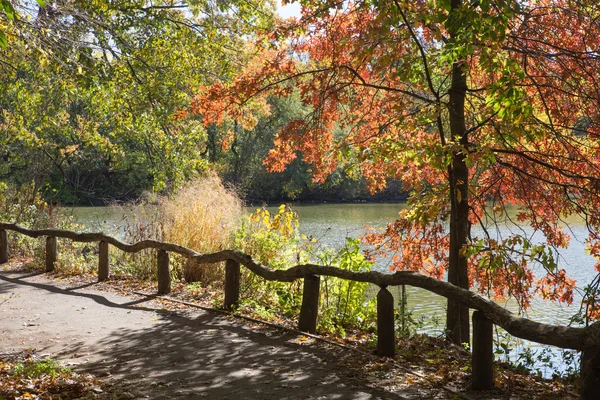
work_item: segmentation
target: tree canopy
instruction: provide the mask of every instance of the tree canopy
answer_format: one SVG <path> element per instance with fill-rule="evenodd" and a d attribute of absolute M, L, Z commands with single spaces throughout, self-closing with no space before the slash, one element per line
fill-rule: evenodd
<path fill-rule="evenodd" d="M 336 171 L 324 185 L 312 184 L 306 163 L 300 158 L 281 174 L 269 174 L 262 165 L 262 159 L 268 152 L 274 133 L 292 117 L 305 112 L 297 97 L 269 100 L 270 106 L 279 111 L 265 116 L 259 103 L 248 117 L 257 124 L 249 131 L 242 126 L 204 126 L 198 117 L 182 119 L 179 112 L 188 108 L 200 87 L 230 80 L 248 62 L 251 46 L 257 32 L 273 28 L 275 6 L 269 2 L 226 1 L 154 2 L 128 0 L 117 2 L 100 1 L 90 2 L 57 1 L 51 3 L 28 1 L 3 2 L 0 11 L 1 31 L 5 32 L 6 46 L 0 53 L 0 74 L 5 84 L 0 91 L 1 127 L 0 154 L 5 162 L 0 167 L 0 179 L 19 185 L 33 183 L 34 192 L 41 191 L 47 201 L 75 204 L 96 204 L 137 198 L 145 191 L 164 193 L 172 192 L 185 181 L 208 168 L 218 170 L 223 178 L 251 200 L 332 199 L 369 198 L 365 181 L 342 170 Z M 398 198 L 390 189 L 377 197 Z M 232 138 L 229 132 L 234 130 L 238 133 Z"/>
<path fill-rule="evenodd" d="M 490 0 L 351 1 L 302 0 L 302 17 L 281 22 L 255 41 L 255 57 L 234 81 L 212 85 L 198 96 L 190 109 L 207 123 L 244 119 L 246 106 L 267 95 L 288 96 L 297 90 L 309 113 L 302 118 L 294 119 L 279 131 L 265 163 L 273 171 L 281 171 L 300 155 L 311 167 L 314 179 L 320 183 L 338 167 L 364 175 L 374 191 L 384 188 L 389 177 L 399 178 L 410 195 L 409 206 L 385 232 L 366 238 L 382 252 L 394 252 L 394 270 L 418 270 L 441 279 L 447 273 L 449 281 L 465 289 L 475 284 L 480 291 L 499 296 L 513 296 L 526 308 L 535 291 L 545 298 L 571 303 L 576 285 L 557 264 L 556 250 L 568 246 L 570 238 L 563 219 L 573 214 L 584 218 L 590 232 L 587 242 L 590 253 L 600 258 L 599 170 L 600 90 L 600 8 L 595 1 L 547 0 L 530 1 Z M 468 309 L 449 299 L 447 324 L 449 337 L 456 342 L 468 341 Z M 597 278 L 586 289 L 582 303 L 588 318 L 598 318 L 600 303 Z M 499 223 L 515 225 L 512 235 L 500 238 L 493 227 Z M 544 233 L 545 241 L 538 243 L 532 239 L 536 232 Z M 476 237 L 471 227 L 478 224 L 484 232 Z"/>
<path fill-rule="evenodd" d="M 207 168 L 208 163 L 201 152 L 208 133 L 198 121 L 179 121 L 176 115 L 178 109 L 186 108 L 200 86 L 216 81 L 227 81 L 245 60 L 246 41 L 260 27 L 268 27 L 272 23 L 274 6 L 267 2 L 232 1 L 228 2 L 194 1 L 187 3 L 168 1 L 150 3 L 138 0 L 114 2 L 109 1 L 77 2 L 66 0 L 40 5 L 27 1 L 12 1 L 12 14 L 4 29 L 9 44 L 0 54 L 0 75 L 5 83 L 0 90 L 1 127 L 0 154 L 5 161 L 0 168 L 0 177 L 18 182 L 28 182 L 33 179 L 50 200 L 66 202 L 92 201 L 105 198 L 132 198 L 149 189 L 160 191 Z"/>

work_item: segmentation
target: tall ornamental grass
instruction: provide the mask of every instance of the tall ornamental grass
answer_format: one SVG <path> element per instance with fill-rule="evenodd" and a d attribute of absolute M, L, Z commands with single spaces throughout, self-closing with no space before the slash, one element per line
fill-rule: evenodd
<path fill-rule="evenodd" d="M 176 196 L 161 199 L 159 203 L 159 213 L 163 222 L 163 239 L 168 242 L 176 243 L 195 250 L 200 253 L 211 253 L 232 247 L 233 234 L 240 224 L 243 211 L 242 202 L 235 192 L 224 187 L 219 178 L 215 176 L 209 176 L 192 182 L 181 189 Z M 182 278 L 188 282 L 201 282 L 207 284 L 222 280 L 224 266 L 211 264 L 200 265 L 190 260 L 186 260 L 181 267 Z"/>
<path fill-rule="evenodd" d="M 226 188 L 217 176 L 207 176 L 188 182 L 172 195 L 152 198 L 148 196 L 138 203 L 121 206 L 122 210 L 125 239 L 130 242 L 134 242 L 149 239 L 175 243 L 192 249 L 200 253 L 211 253 L 232 247 L 233 233 L 239 226 L 243 211 L 242 202 L 234 191 Z M 187 282 L 200 282 L 207 285 L 222 281 L 223 265 L 207 264 L 201 265 L 178 255 L 172 255 L 171 264 L 174 279 L 183 279 Z M 156 278 L 156 250 L 150 250 L 131 255 L 121 255 L 120 260 L 120 270 L 143 279 Z"/>

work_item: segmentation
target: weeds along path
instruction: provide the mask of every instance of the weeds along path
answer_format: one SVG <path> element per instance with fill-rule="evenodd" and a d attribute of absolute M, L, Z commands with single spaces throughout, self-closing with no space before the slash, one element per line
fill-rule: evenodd
<path fill-rule="evenodd" d="M 397 388 L 388 392 L 370 387 L 344 366 L 344 358 L 350 356 L 342 349 L 328 350 L 307 344 L 294 335 L 275 330 L 256 332 L 242 322 L 212 313 L 200 311 L 175 312 L 161 310 L 161 304 L 151 298 L 130 298 L 110 292 L 94 290 L 92 283 L 75 287 L 40 275 L 14 272 L 0 272 L 0 354 L 32 348 L 39 354 L 54 357 L 80 372 L 92 372 L 107 380 L 113 379 L 130 386 L 136 398 L 167 399 L 171 398 L 202 399 L 354 399 L 446 398 L 445 393 L 422 388 Z"/>

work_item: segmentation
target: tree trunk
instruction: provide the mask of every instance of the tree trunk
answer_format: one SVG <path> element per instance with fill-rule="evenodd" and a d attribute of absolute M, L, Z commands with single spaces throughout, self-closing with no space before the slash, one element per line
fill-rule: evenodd
<path fill-rule="evenodd" d="M 450 97 L 449 110 L 450 131 L 453 141 L 458 138 L 460 144 L 464 147 L 464 151 L 453 151 L 451 164 L 449 168 L 450 208 L 450 239 L 448 277 L 448 282 L 465 289 L 469 288 L 467 269 L 467 260 L 462 250 L 467 243 L 470 226 L 468 217 L 469 209 L 468 195 L 469 173 L 465 160 L 468 143 L 468 135 L 465 120 L 465 99 L 467 87 L 466 75 L 463 60 L 454 60 L 452 67 L 452 78 L 449 93 Z M 457 300 L 449 298 L 447 314 L 447 338 L 455 344 L 469 343 L 469 309 Z M 460 24 L 456 23 L 450 31 L 452 40 L 456 40 L 457 34 L 460 29 Z M 451 6 L 454 11 L 461 7 L 461 0 L 452 0 Z"/>
<path fill-rule="evenodd" d="M 580 398 L 581 400 L 598 399 L 598 394 L 600 386 L 600 346 L 596 345 L 584 349 L 581 356 L 581 383 Z M 598 329 L 600 326 L 600 322 L 595 322 L 590 328 Z"/>

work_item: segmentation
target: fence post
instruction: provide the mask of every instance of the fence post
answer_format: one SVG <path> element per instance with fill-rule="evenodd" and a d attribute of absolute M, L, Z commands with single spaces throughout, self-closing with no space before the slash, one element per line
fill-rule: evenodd
<path fill-rule="evenodd" d="M 3 229 L 0 229 L 0 264 L 6 263 L 8 260 L 8 238 L 7 231 Z"/>
<path fill-rule="evenodd" d="M 159 248 L 157 255 L 157 264 L 158 286 L 158 294 L 162 295 L 170 293 L 171 289 L 171 278 L 169 268 L 170 261 L 169 260 L 169 255 L 167 251 L 161 250 Z"/>
<path fill-rule="evenodd" d="M 55 264 L 57 260 L 57 238 L 50 236 L 46 238 L 45 264 L 46 268 L 46 272 L 52 272 L 55 268 Z"/>
<path fill-rule="evenodd" d="M 299 330 L 310 333 L 315 333 L 316 331 L 318 311 L 320 286 L 320 277 L 317 275 L 308 275 L 304 277 L 302 305 L 301 306 L 299 321 Z"/>
<path fill-rule="evenodd" d="M 473 324 L 473 337 L 472 360 L 472 389 L 477 390 L 492 390 L 494 385 L 493 366 L 494 357 L 493 354 L 493 326 L 492 321 L 487 318 L 483 312 L 477 310 L 473 314 L 472 318 Z"/>
<path fill-rule="evenodd" d="M 99 241 L 99 252 L 98 275 L 98 281 L 101 282 L 107 279 L 109 275 L 109 244 L 103 241 Z"/>
<path fill-rule="evenodd" d="M 377 342 L 377 355 L 385 357 L 389 357 L 393 358 L 395 355 L 395 332 L 394 309 L 394 299 L 391 293 L 384 287 L 381 288 L 377 296 L 377 333 L 378 337 Z"/>
<path fill-rule="evenodd" d="M 240 281 L 240 265 L 237 261 L 230 259 L 226 260 L 225 283 L 225 289 L 224 308 L 229 311 L 239 304 Z"/>

